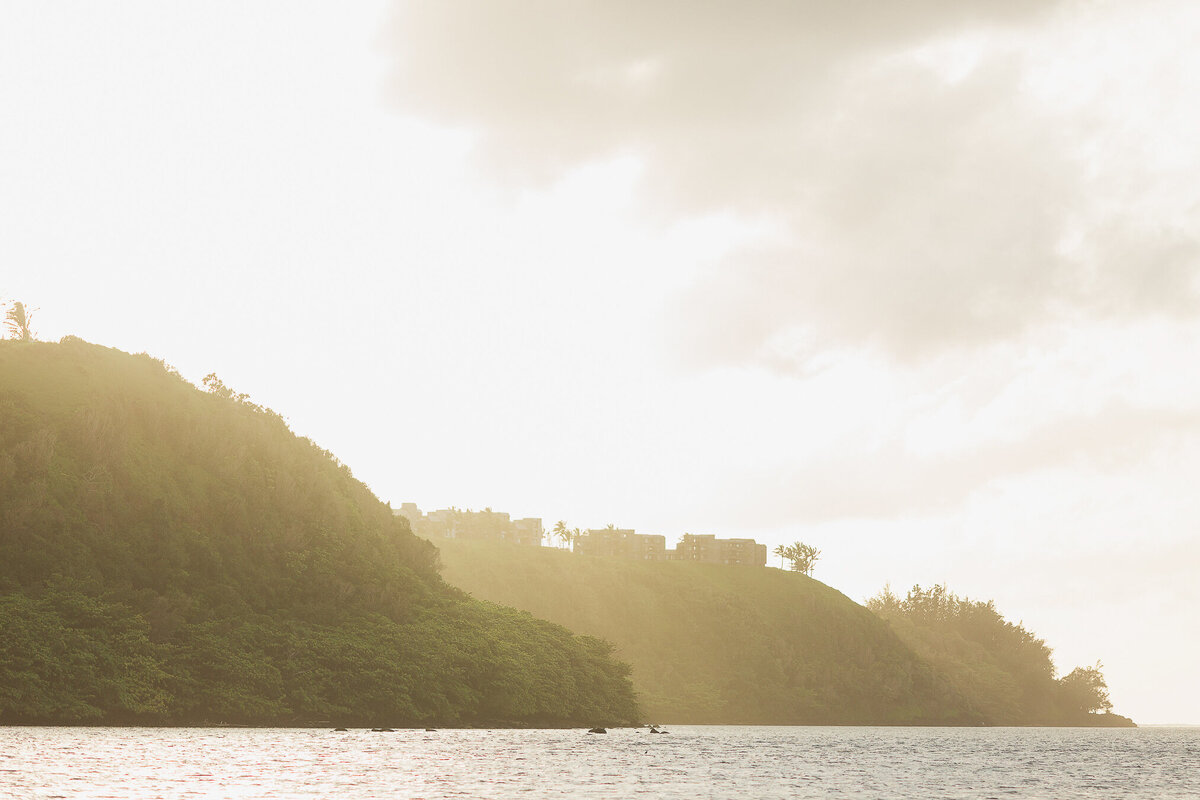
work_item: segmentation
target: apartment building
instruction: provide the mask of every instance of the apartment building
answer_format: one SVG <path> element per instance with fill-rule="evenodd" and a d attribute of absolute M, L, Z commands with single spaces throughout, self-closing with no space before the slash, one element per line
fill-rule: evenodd
<path fill-rule="evenodd" d="M 578 554 L 613 557 L 646 561 L 661 561 L 666 559 L 666 541 L 664 536 L 639 534 L 630 529 L 590 529 L 575 540 L 574 551 Z"/>
<path fill-rule="evenodd" d="M 541 518 L 525 518 L 513 520 L 508 513 L 490 510 L 474 511 L 452 508 L 422 513 L 415 503 L 403 503 L 400 508 L 392 511 L 397 516 L 402 516 L 408 520 L 412 529 L 417 535 L 430 539 L 439 538 L 510 541 L 522 545 L 537 546 L 541 544 L 544 532 Z"/>
<path fill-rule="evenodd" d="M 668 559 L 675 560 L 750 566 L 765 566 L 767 562 L 767 548 L 765 544 L 758 544 L 752 539 L 741 538 L 719 539 L 712 535 L 684 534 L 675 548 L 668 552 Z"/>
<path fill-rule="evenodd" d="M 588 530 L 574 540 L 574 553 L 641 561 L 661 561 L 670 560 L 765 567 L 767 562 L 767 546 L 746 538 L 719 539 L 714 535 L 685 533 L 674 548 L 667 549 L 665 536 L 638 534 L 632 529 L 605 528 Z M 406 518 L 417 535 L 431 539 L 441 538 L 508 541 L 529 546 L 539 546 L 545 536 L 541 518 L 512 519 L 508 513 L 490 510 L 473 511 L 450 508 L 424 513 L 413 503 L 404 503 L 392 513 Z"/>
<path fill-rule="evenodd" d="M 590 529 L 576 540 L 574 550 L 579 554 L 647 561 L 675 560 L 734 565 L 765 566 L 767 561 L 767 547 L 750 539 L 719 539 L 712 535 L 684 534 L 676 548 L 666 549 L 664 536 L 639 534 L 631 529 Z"/>

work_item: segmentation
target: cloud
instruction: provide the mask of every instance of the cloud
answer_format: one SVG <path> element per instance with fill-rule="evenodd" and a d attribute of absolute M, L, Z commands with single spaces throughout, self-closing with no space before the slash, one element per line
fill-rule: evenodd
<path fill-rule="evenodd" d="M 1055 253 L 1063 212 L 1076 189 L 1076 177 L 1052 156 L 1053 148 L 1037 125 L 1013 123 L 1017 76 L 1002 66 L 948 88 L 937 76 L 916 68 L 886 70 L 874 77 L 871 95 L 847 102 L 807 145 L 809 159 L 805 179 L 810 197 L 787 207 L 787 241 L 742 253 L 716 266 L 692 287 L 683 308 L 703 305 L 709 297 L 739 298 L 724 305 L 723 332 L 755 332 L 743 343 L 741 357 L 765 356 L 770 351 L 806 356 L 808 351 L 843 342 L 872 343 L 904 355 L 950 342 L 971 344 L 1018 329 L 1025 317 L 1042 312 L 1055 294 L 1069 290 L 1069 265 Z M 768 319 L 765 333 L 746 318 Z"/>
<path fill-rule="evenodd" d="M 844 519 L 884 519 L 932 514 L 961 506 L 973 492 L 1006 479 L 1057 468 L 1098 470 L 1119 473 L 1138 468 L 1163 447 L 1194 440 L 1200 432 L 1200 411 L 1137 407 L 1117 402 L 1088 415 L 1063 418 L 1033 428 L 1012 439 L 977 443 L 948 452 L 916 454 L 899 438 L 890 438 L 868 452 L 859 450 L 814 457 L 797 466 L 767 469 L 745 477 L 744 485 L 730 493 L 741 498 L 740 508 L 754 510 L 742 520 L 751 528 L 766 528 L 786 524 L 818 524 Z"/>
<path fill-rule="evenodd" d="M 797 166 L 794 138 L 820 116 L 831 79 L 849 63 L 951 30 L 1021 20 L 1040 15 L 1052 4 L 1032 0 L 967 4 L 941 1 L 883 5 L 863 2 L 751 2 L 732 9 L 724 3 L 554 2 L 496 2 L 483 4 L 444 0 L 400 1 L 390 32 L 396 58 L 393 88 L 400 107 L 478 131 L 495 168 L 530 176 L 619 151 L 636 151 L 648 159 L 652 183 L 662 181 L 676 201 L 711 206 L 753 202 L 770 183 L 788 200 L 798 189 L 787 168 Z"/>
<path fill-rule="evenodd" d="M 1197 268 L 1200 262 L 1195 229 L 1098 210 L 1090 198 L 1105 189 L 1068 156 L 1075 142 L 1048 112 L 1031 110 L 1021 90 L 1022 75 L 1010 65 L 993 64 L 952 85 L 918 67 L 878 69 L 855 82 L 873 84 L 868 97 L 842 103 L 838 117 L 826 125 L 819 143 L 809 145 L 813 163 L 805 174 L 811 198 L 788 206 L 786 241 L 737 253 L 704 273 L 680 304 L 679 329 L 693 332 L 695 349 L 717 360 L 791 361 L 792 369 L 833 344 L 869 344 L 900 357 L 921 356 L 950 347 L 971 347 L 1014 337 L 1036 324 L 1073 317 L 1124 318 L 1150 314 L 1190 315 L 1197 310 Z M 719 334 L 724 346 L 704 341 Z"/>
<path fill-rule="evenodd" d="M 895 3 L 758 2 L 737 5 L 615 2 L 472 3 L 400 2 L 391 31 L 396 61 L 394 88 L 399 107 L 474 131 L 482 162 L 505 180 L 544 181 L 573 165 L 622 153 L 642 159 L 644 192 L 654 206 L 678 217 L 721 211 L 772 222 L 776 235 L 710 265 L 681 292 L 670 314 L 680 349 L 700 363 L 758 363 L 792 372 L 831 348 L 868 346 L 904 360 L 1010 338 L 1040 324 L 1061 319 L 1195 314 L 1197 307 L 1197 207 L 1200 203 L 1200 167 L 1190 143 L 1194 119 L 1185 113 L 1194 63 L 1153 42 L 1153 35 L 1193 36 L 1198 28 L 1177 3 L 1160 3 L 1158 25 L 1142 38 L 1128 38 L 1128 9 L 1067 2 Z M 1129 73 L 1151 83 L 1131 87 Z"/>

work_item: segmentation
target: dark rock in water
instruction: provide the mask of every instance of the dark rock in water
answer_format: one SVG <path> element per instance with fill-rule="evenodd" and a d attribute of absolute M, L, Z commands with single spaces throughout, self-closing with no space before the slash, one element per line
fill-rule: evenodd
<path fill-rule="evenodd" d="M 394 729 L 385 727 L 375 727 L 371 728 L 372 732 L 394 732 Z"/>
<path fill-rule="evenodd" d="M 589 729 L 588 733 L 593 733 L 604 734 L 608 733 L 606 729 L 602 727 L 596 727 Z"/>
<path fill-rule="evenodd" d="M 335 732 L 346 732 L 348 729 L 344 727 L 336 727 L 338 728 L 334 728 Z"/>
<path fill-rule="evenodd" d="M 436 728 L 428 727 L 424 728 L 425 732 L 436 732 L 437 730 Z"/>

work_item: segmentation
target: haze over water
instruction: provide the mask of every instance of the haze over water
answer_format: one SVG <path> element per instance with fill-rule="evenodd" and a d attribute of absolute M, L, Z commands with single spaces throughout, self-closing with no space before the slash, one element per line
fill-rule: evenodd
<path fill-rule="evenodd" d="M 1200 791 L 1200 728 L 1108 729 L 993 728 L 721 727 L 685 726 L 656 737 L 643 729 L 616 729 L 603 736 L 576 730 L 401 730 L 389 733 L 314 729 L 0 728 L 0 796 L 19 798 L 146 800 L 153 798 L 264 798 L 295 800 L 330 797 L 377 798 L 505 797 L 614 798 L 879 798 L 1194 798 Z"/>

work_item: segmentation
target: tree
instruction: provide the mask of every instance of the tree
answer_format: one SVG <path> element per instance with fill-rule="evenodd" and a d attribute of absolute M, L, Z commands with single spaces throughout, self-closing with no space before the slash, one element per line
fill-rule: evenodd
<path fill-rule="evenodd" d="M 223 383 L 215 373 L 210 373 L 202 378 L 202 382 L 208 392 L 218 397 L 243 404 L 248 404 L 249 395 L 244 393 L 238 393 Z"/>
<path fill-rule="evenodd" d="M 33 341 L 35 337 L 32 330 L 33 311 L 19 301 L 15 301 L 5 314 L 5 325 L 12 338 L 22 341 Z"/>
<path fill-rule="evenodd" d="M 813 546 L 800 542 L 789 545 L 780 545 L 773 551 L 775 555 L 780 556 L 783 561 L 788 563 L 791 570 L 810 576 L 813 570 L 815 563 L 819 558 L 821 551 Z"/>
<path fill-rule="evenodd" d="M 552 536 L 556 537 L 564 544 L 569 544 L 571 536 L 571 532 L 567 527 L 565 521 L 559 520 L 554 524 L 552 531 Z"/>
<path fill-rule="evenodd" d="M 572 529 L 568 528 L 566 522 L 561 520 L 556 522 L 550 534 L 558 539 L 565 545 L 567 549 L 573 549 L 573 545 L 584 533 L 577 527 Z"/>
<path fill-rule="evenodd" d="M 1101 671 L 1102 664 L 1098 661 L 1094 667 L 1078 667 L 1059 681 L 1064 701 L 1068 708 L 1090 714 L 1101 711 L 1108 713 L 1112 708 L 1107 686 Z"/>

